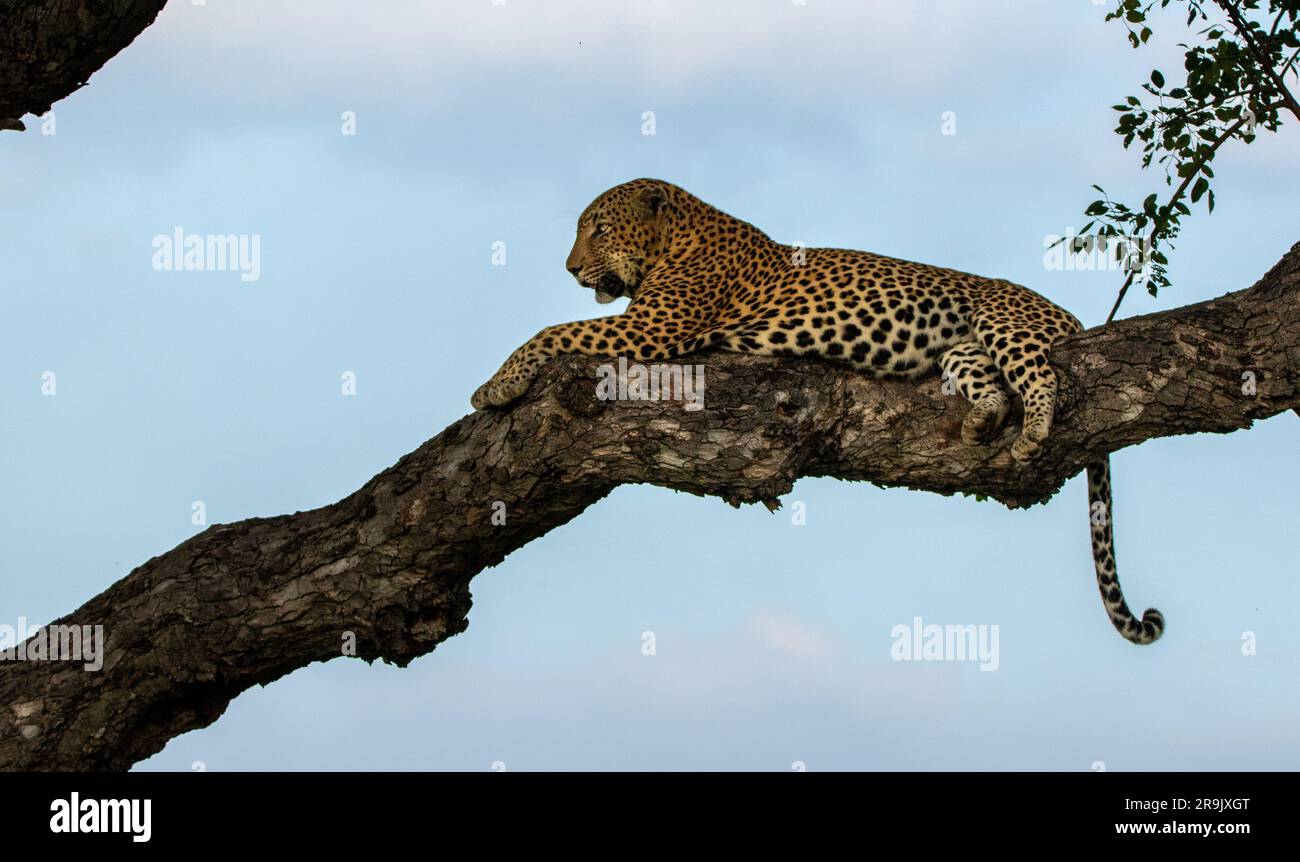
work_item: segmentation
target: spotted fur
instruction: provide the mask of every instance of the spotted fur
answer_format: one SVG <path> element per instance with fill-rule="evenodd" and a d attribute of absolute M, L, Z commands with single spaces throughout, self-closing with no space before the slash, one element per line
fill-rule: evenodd
<path fill-rule="evenodd" d="M 1082 329 L 1077 319 L 1042 296 L 1014 283 L 852 250 L 796 247 L 779 244 L 751 225 L 726 214 L 670 183 L 644 179 L 621 184 L 597 197 L 582 214 L 566 268 L 604 304 L 624 296 L 632 300 L 623 314 L 548 327 L 513 353 L 498 372 L 470 399 L 476 409 L 503 406 L 522 396 L 544 361 L 561 352 L 660 360 L 708 347 L 766 355 L 815 356 L 846 362 L 875 377 L 915 378 L 941 368 L 972 406 L 962 424 L 962 438 L 969 444 L 983 444 L 994 438 L 1010 409 L 1009 387 L 1023 402 L 1023 424 L 1010 453 L 1021 464 L 1034 459 L 1049 434 L 1055 406 L 1056 380 L 1046 356 L 1054 340 Z M 1163 617 L 1154 609 L 1135 619 L 1125 603 L 1115 570 L 1108 461 L 1102 460 L 1088 468 L 1090 504 L 1102 503 L 1101 519 L 1094 504 L 1093 551 L 1099 587 L 1114 626 L 1130 641 L 1149 644 L 1163 633 Z"/>

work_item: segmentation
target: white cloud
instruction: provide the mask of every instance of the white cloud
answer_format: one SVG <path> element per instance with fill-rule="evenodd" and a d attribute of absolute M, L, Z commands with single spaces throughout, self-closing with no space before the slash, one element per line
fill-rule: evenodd
<path fill-rule="evenodd" d="M 762 646 L 785 656 L 811 662 L 825 659 L 831 653 L 831 644 L 826 636 L 787 614 L 768 610 L 758 613 L 747 623 L 748 634 Z"/>
<path fill-rule="evenodd" d="M 163 68 L 166 77 L 195 90 L 221 92 L 232 98 L 271 100 L 308 91 L 372 90 L 396 101 L 455 95 L 466 82 L 524 69 L 602 88 L 619 81 L 686 92 L 728 77 L 757 78 L 810 93 L 868 94 L 879 101 L 894 98 L 894 90 L 969 78 L 975 68 L 988 74 L 990 42 L 1014 43 L 1016 60 L 1051 55 L 1050 39 L 1030 40 L 1025 17 L 1061 20 L 1045 11 L 1007 2 L 862 3 L 855 0 L 810 0 L 805 6 L 779 0 L 514 0 L 500 7 L 487 0 L 450 0 L 375 4 L 330 0 L 309 4 L 251 1 L 168 5 L 158 21 L 131 49 L 131 64 Z M 580 86 L 556 93 L 557 104 L 586 98 Z"/>

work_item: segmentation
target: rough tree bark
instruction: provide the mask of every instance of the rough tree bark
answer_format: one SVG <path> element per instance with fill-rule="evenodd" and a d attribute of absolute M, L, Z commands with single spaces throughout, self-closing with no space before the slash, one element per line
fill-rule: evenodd
<path fill-rule="evenodd" d="M 972 448 L 961 441 L 959 427 L 967 406 L 959 396 L 945 396 L 934 378 L 919 385 L 874 381 L 840 365 L 712 353 L 688 360 L 706 365 L 705 410 L 688 413 L 679 402 L 604 402 L 595 398 L 595 359 L 567 356 L 550 362 L 523 402 L 504 412 L 477 413 L 461 419 L 340 502 L 313 511 L 215 526 L 138 568 L 58 623 L 105 626 L 107 657 L 99 673 L 64 662 L 0 662 L 0 769 L 123 769 L 160 750 L 170 738 L 214 722 L 238 693 L 310 663 L 340 657 L 345 632 L 354 632 L 358 656 L 405 665 L 467 627 L 471 577 L 537 537 L 570 520 L 622 483 L 647 483 L 739 502 L 775 502 L 800 476 L 830 476 L 937 492 L 983 494 L 1016 508 L 1047 500 L 1091 458 L 1156 437 L 1247 428 L 1257 419 L 1300 408 L 1300 250 L 1299 243 L 1254 287 L 1208 302 L 1124 321 L 1071 337 L 1055 346 L 1051 362 L 1062 382 L 1054 437 L 1034 465 L 1019 467 L 1007 454 L 1017 416 L 993 445 Z M 505 504 L 506 524 L 492 525 L 496 502 Z M 1253 372 L 1257 391 L 1243 392 L 1244 372 Z"/>
<path fill-rule="evenodd" d="M 20 119 L 25 114 L 44 114 L 58 101 L 86 84 L 90 76 L 130 43 L 155 20 L 167 0 L 0 0 L 0 129 L 24 129 Z"/>

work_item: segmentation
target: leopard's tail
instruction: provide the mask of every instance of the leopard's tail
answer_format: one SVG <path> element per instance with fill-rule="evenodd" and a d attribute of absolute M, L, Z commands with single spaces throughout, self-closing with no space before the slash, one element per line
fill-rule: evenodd
<path fill-rule="evenodd" d="M 1108 614 L 1113 624 L 1123 637 L 1136 644 L 1148 644 L 1157 640 L 1163 632 L 1165 624 L 1163 615 L 1155 608 L 1147 609 L 1139 620 L 1131 612 L 1122 593 L 1116 569 L 1112 525 L 1112 502 L 1109 459 L 1107 458 L 1087 466 L 1092 549 L 1098 585 Z"/>

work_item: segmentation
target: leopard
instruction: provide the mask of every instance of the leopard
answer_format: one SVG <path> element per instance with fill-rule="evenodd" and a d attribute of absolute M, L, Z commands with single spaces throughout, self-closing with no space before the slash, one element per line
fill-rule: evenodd
<path fill-rule="evenodd" d="M 523 396 L 545 362 L 562 353 L 662 361 L 708 349 L 782 357 L 808 357 L 844 363 L 873 378 L 915 380 L 936 372 L 970 404 L 959 429 L 964 445 L 987 446 L 995 439 L 1018 396 L 1024 420 L 1009 453 L 1016 463 L 1028 464 L 1040 454 L 1052 427 L 1059 384 L 1047 358 L 1053 342 L 1084 329 L 1077 318 L 1043 296 L 1017 283 L 856 250 L 777 243 L 756 227 L 713 206 L 669 181 L 644 178 L 621 183 L 598 195 L 581 213 L 565 269 L 602 305 L 628 298 L 623 313 L 547 327 L 512 353 L 498 371 L 470 397 L 476 411 L 504 408 Z M 1114 550 L 1110 464 L 1108 454 L 1086 464 L 1094 570 L 1104 606 L 1115 629 L 1130 642 L 1149 645 L 1165 630 L 1164 615 L 1150 607 L 1138 618 L 1130 610 L 1119 583 Z"/>

